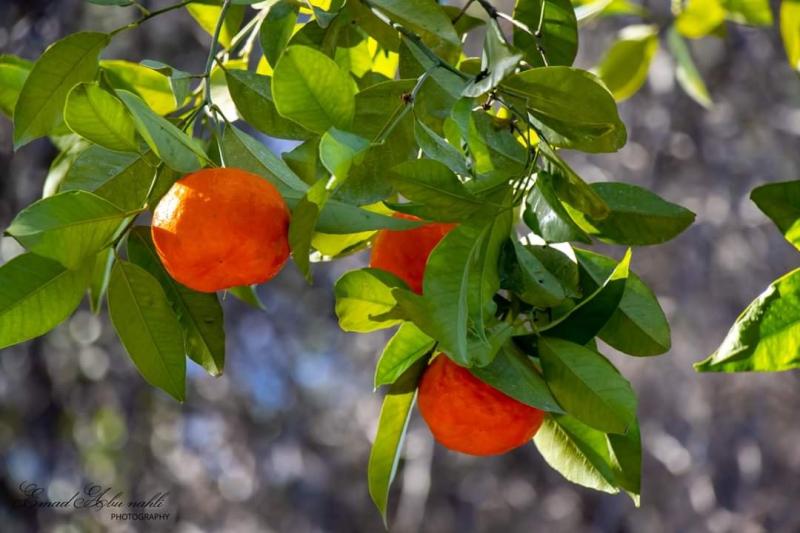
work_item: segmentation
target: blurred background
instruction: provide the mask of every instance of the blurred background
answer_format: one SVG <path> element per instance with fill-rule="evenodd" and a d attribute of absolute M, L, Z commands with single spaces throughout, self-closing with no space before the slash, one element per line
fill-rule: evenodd
<path fill-rule="evenodd" d="M 625 495 L 609 496 L 570 484 L 545 464 L 532 445 L 498 458 L 473 458 L 452 453 L 435 444 L 418 415 L 412 421 L 391 502 L 394 532 L 800 532 L 800 374 L 697 375 L 690 365 L 714 351 L 740 310 L 778 276 L 800 264 L 800 256 L 747 198 L 756 184 L 800 178 L 800 81 L 787 65 L 777 30 L 729 26 L 728 36 L 692 42 L 692 51 L 716 104 L 704 111 L 677 88 L 669 55 L 659 52 L 644 90 L 620 106 L 631 139 L 621 153 L 597 156 L 570 155 L 570 161 L 586 180 L 620 180 L 644 186 L 697 212 L 697 223 L 671 244 L 635 250 L 634 269 L 656 291 L 673 327 L 673 350 L 650 361 L 611 354 L 639 394 L 644 452 L 642 504 L 638 510 Z M 85 308 L 46 337 L 0 352 L 0 532 L 166 531 L 194 532 L 370 532 L 384 529 L 366 489 L 366 466 L 382 395 L 372 391 L 372 371 L 386 334 L 358 335 L 339 332 L 333 312 L 332 283 L 343 271 L 367 264 L 363 254 L 335 264 L 317 266 L 315 284 L 309 288 L 292 264 L 260 291 L 267 311 L 256 311 L 229 297 L 225 302 L 228 339 L 227 374 L 214 380 L 192 365 L 187 402 L 181 406 L 146 384 L 129 362 L 105 316 L 95 317 Z M 111 30 L 136 16 L 135 10 L 94 7 L 80 0 L 0 0 L 0 51 L 32 59 L 57 38 L 80 29 Z M 105 57 L 161 60 L 189 71 L 201 71 L 210 38 L 184 13 L 176 11 L 114 41 Z M 20 508 L 20 482 L 36 482 L 51 500 L 67 497 L 90 481 L 139 498 L 168 490 L 170 522 L 112 522 L 107 512 Z M 38 197 L 55 150 L 43 140 L 12 154 L 10 122 L 0 119 L 0 224 L 5 227 L 17 211 Z M 600 19 L 583 29 L 579 66 L 593 67 L 620 27 L 636 19 Z M 668 1 L 644 2 L 663 27 L 670 21 Z M 3 261 L 19 252 L 9 238 L 0 242 Z M 496 1 L 496 6 L 510 11 L 510 1 Z"/>

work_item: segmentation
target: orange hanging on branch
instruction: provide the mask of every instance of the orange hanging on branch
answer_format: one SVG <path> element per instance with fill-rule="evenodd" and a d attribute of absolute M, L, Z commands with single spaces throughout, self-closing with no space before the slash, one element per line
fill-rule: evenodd
<path fill-rule="evenodd" d="M 219 168 L 202 170 L 184 177 L 175 183 L 154 210 L 152 226 L 153 241 L 163 264 L 173 278 L 190 288 L 204 292 L 212 292 L 238 286 L 262 283 L 272 279 L 281 269 L 289 257 L 288 231 L 290 212 L 276 188 L 261 177 L 238 169 Z"/>
<path fill-rule="evenodd" d="M 423 375 L 419 388 L 418 401 L 420 412 L 437 441 L 449 449 L 467 454 L 481 456 L 502 454 L 529 442 L 541 426 L 545 413 L 540 410 L 519 402 L 476 378 L 470 371 L 456 364 L 443 354 L 439 354 Z"/>

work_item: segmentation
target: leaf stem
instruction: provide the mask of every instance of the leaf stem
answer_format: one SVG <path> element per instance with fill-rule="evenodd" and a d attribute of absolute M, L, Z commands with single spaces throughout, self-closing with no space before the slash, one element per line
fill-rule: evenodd
<path fill-rule="evenodd" d="M 466 12 L 471 6 L 475 1 L 476 0 L 468 0 L 464 5 L 457 15 L 451 20 L 451 23 L 455 25 L 466 13 Z"/>
<path fill-rule="evenodd" d="M 204 70 L 205 84 L 203 106 L 210 108 L 212 104 L 211 87 L 211 73 L 216 56 L 218 42 L 228 9 L 230 8 L 231 0 L 224 0 L 212 39 Z"/>
<path fill-rule="evenodd" d="M 126 30 L 137 28 L 143 23 L 149 20 L 165 13 L 180 9 L 188 5 L 197 1 L 198 0 L 184 0 L 184 1 L 153 11 L 149 11 L 136 1 L 135 3 L 140 9 L 144 9 L 142 17 L 135 21 L 112 31 L 110 34 L 112 37 Z"/>

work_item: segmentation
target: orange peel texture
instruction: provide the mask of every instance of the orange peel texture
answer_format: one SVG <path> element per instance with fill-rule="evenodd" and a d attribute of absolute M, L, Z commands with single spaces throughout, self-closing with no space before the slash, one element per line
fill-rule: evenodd
<path fill-rule="evenodd" d="M 470 371 L 456 364 L 443 354 L 439 354 L 425 372 L 419 385 L 418 404 L 421 414 L 437 441 L 449 449 L 470 455 L 483 456 L 502 454 L 529 442 L 541 426 L 545 412 L 519 402 L 476 378 Z"/>
<path fill-rule="evenodd" d="M 271 183 L 256 175 L 234 168 L 203 169 L 185 176 L 173 185 L 154 210 L 152 225 L 152 238 L 161 261 L 172 277 L 185 286 L 201 292 L 212 292 L 238 286 L 263 283 L 277 275 L 288 259 L 290 252 L 288 240 L 290 213 L 278 191 Z"/>
<path fill-rule="evenodd" d="M 446 234 L 454 228 L 456 224 L 431 223 L 407 230 L 383 230 L 379 231 L 373 246 L 370 262 L 370 267 L 387 271 L 397 276 L 408 284 L 414 292 L 421 294 L 425 267 L 430 253 Z M 410 220 L 419 221 L 417 217 L 396 212 L 393 217 Z"/>

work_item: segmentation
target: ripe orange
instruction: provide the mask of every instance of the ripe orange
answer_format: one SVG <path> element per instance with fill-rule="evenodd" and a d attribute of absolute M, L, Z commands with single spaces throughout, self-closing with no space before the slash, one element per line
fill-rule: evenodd
<path fill-rule="evenodd" d="M 529 442 L 541 426 L 544 416 L 543 411 L 521 403 L 479 380 L 468 370 L 451 361 L 445 354 L 439 354 L 423 375 L 419 388 L 418 401 L 420 412 L 437 441 L 449 449 L 467 454 L 481 456 L 502 454 Z"/>
<path fill-rule="evenodd" d="M 290 212 L 276 188 L 261 177 L 238 169 L 228 168 L 202 170 L 179 179 L 161 200 L 154 211 L 152 225 L 152 237 L 160 259 L 171 276 L 186 286 L 202 292 L 212 292 L 238 286 L 262 283 L 276 276 L 289 257 L 288 231 Z"/>
<path fill-rule="evenodd" d="M 370 267 L 381 269 L 396 275 L 407 283 L 412 290 L 419 294 L 422 294 L 422 283 L 427 260 L 432 250 L 448 232 L 454 228 L 456 224 L 431 223 L 413 229 L 396 231 L 392 230 L 382 230 L 378 232 L 371 254 Z M 411 215 L 395 213 L 393 217 L 419 221 L 420 219 Z"/>

